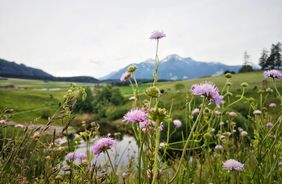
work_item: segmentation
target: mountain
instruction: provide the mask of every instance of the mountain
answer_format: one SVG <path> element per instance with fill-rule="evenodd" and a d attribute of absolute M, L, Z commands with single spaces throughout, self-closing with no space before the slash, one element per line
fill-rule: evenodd
<path fill-rule="evenodd" d="M 158 73 L 158 78 L 165 80 L 180 80 L 189 79 L 207 76 L 219 75 L 224 73 L 224 71 L 231 71 L 238 72 L 241 66 L 237 65 L 233 66 L 226 65 L 218 62 L 206 62 L 193 60 L 193 59 L 188 57 L 184 58 L 174 54 L 168 56 L 164 59 L 160 61 Z M 152 58 L 147 60 L 140 63 L 132 63 L 137 66 L 137 70 L 135 73 L 136 78 L 141 79 L 152 79 L 152 74 L 155 67 L 154 61 Z M 120 79 L 120 77 L 126 70 L 129 65 L 115 72 L 113 72 L 101 78 L 103 80 L 115 80 Z"/>
<path fill-rule="evenodd" d="M 57 77 L 53 76 L 42 70 L 26 66 L 27 65 L 22 64 L 18 64 L 14 62 L 8 61 L 0 58 L 0 76 L 5 77 L 19 78 L 28 79 L 47 80 L 54 81 L 76 82 L 96 83 L 100 81 L 99 80 L 95 78 L 87 76 L 64 77 Z"/>
<path fill-rule="evenodd" d="M 26 66 L 23 64 L 19 64 L 2 59 L 0 59 L 0 75 L 3 76 L 7 76 L 11 75 L 18 76 L 22 76 L 42 78 L 48 78 L 53 77 L 53 76 L 47 73 L 42 70 Z"/>

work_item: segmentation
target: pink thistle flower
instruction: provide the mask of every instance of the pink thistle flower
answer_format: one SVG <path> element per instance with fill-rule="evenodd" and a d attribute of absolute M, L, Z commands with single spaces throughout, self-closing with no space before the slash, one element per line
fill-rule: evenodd
<path fill-rule="evenodd" d="M 150 39 L 158 40 L 164 37 L 166 37 L 166 35 L 162 32 L 158 31 L 154 31 L 150 37 Z"/>
<path fill-rule="evenodd" d="M 180 120 L 176 119 L 172 121 L 174 122 L 173 123 L 176 128 L 180 128 L 182 126 L 182 122 Z"/>
<path fill-rule="evenodd" d="M 212 83 L 210 82 L 203 82 L 205 83 L 196 84 L 192 85 L 191 90 L 193 95 L 199 95 L 204 96 L 208 98 L 212 101 L 214 101 L 217 107 L 218 107 L 223 103 L 222 98 L 223 100 L 223 96 L 220 95 L 219 92 L 218 88 Z"/>
<path fill-rule="evenodd" d="M 148 120 L 148 113 L 146 111 L 139 109 L 133 109 L 131 110 L 126 114 L 125 115 L 123 118 L 124 121 L 132 123 L 137 123 L 144 122 Z"/>
<path fill-rule="evenodd" d="M 76 153 L 75 156 L 75 158 L 81 160 L 81 161 L 86 160 L 87 156 L 85 153 Z"/>
<path fill-rule="evenodd" d="M 73 161 L 76 159 L 75 153 L 73 152 L 69 152 L 71 153 L 68 153 L 65 157 L 66 160 Z"/>
<path fill-rule="evenodd" d="M 223 163 L 223 167 L 225 170 L 232 171 L 243 171 L 244 169 L 244 164 L 241 163 L 233 159 L 231 159 L 227 160 L 227 161 Z"/>
<path fill-rule="evenodd" d="M 105 137 L 103 138 L 98 139 L 100 140 L 95 141 L 94 145 L 93 150 L 94 155 L 98 155 L 102 152 L 104 152 L 109 149 L 111 149 L 111 146 L 116 143 L 115 142 L 112 138 Z"/>
<path fill-rule="evenodd" d="M 269 71 L 265 71 L 263 75 L 264 75 L 264 78 L 272 78 L 275 79 L 273 78 L 280 79 L 282 78 L 282 73 L 280 71 L 276 70 L 267 70 Z"/>
<path fill-rule="evenodd" d="M 127 71 L 123 73 L 120 79 L 120 81 L 125 81 L 131 77 L 132 73 Z"/>

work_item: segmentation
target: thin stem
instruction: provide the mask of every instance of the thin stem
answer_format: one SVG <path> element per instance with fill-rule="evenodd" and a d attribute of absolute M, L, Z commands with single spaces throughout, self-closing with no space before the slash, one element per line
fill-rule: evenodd
<path fill-rule="evenodd" d="M 198 115 L 196 120 L 192 127 L 188 137 L 185 143 L 182 153 L 177 169 L 173 177 L 172 178 L 169 182 L 170 183 L 172 183 L 176 177 L 180 169 L 181 163 L 184 158 L 187 147 L 193 133 L 196 128 L 196 126 L 200 118 L 200 117 L 202 114 L 204 107 L 205 100 L 203 97 L 203 103 L 202 101 L 201 109 L 199 115 Z"/>
<path fill-rule="evenodd" d="M 105 151 L 106 153 L 108 158 L 113 171 L 116 176 L 116 172 L 111 160 L 111 159 L 107 150 Z"/>
<path fill-rule="evenodd" d="M 160 126 L 160 122 L 157 118 L 156 123 L 156 138 L 155 143 L 154 158 L 153 173 L 153 177 L 152 184 L 155 184 L 157 179 L 158 171 L 158 156 L 160 141 L 160 131 L 159 124 Z"/>
<path fill-rule="evenodd" d="M 138 180 L 139 184 L 141 184 L 141 161 L 143 149 L 143 141 L 144 143 L 143 138 L 141 133 L 141 129 L 140 132 L 140 146 L 141 146 L 139 154 L 138 163 L 138 177 L 139 175 Z"/>

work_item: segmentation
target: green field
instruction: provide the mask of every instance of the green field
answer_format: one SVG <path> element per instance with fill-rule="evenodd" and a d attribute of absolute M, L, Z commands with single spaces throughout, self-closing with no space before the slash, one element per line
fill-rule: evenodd
<path fill-rule="evenodd" d="M 17 122 L 23 123 L 27 123 L 36 118 L 40 118 L 45 114 L 51 114 L 56 111 L 63 95 L 71 83 L 67 82 L 49 82 L 38 80 L 10 79 L 6 80 L 0 80 L 0 86 L 12 85 L 16 88 L 6 89 L 0 88 L 0 109 L 7 108 L 15 110 L 11 119 Z M 205 81 L 213 81 L 221 90 L 226 80 L 223 74 L 220 76 L 202 78 L 182 81 L 166 82 L 159 83 L 159 87 L 167 91 L 171 94 L 163 100 L 170 102 L 169 100 L 172 96 L 180 103 L 184 101 L 181 98 L 186 95 L 173 95 L 177 93 L 174 88 L 176 84 L 180 83 L 185 85 L 185 89 L 182 93 L 190 89 L 191 85 L 197 83 Z M 262 81 L 264 80 L 262 72 L 253 72 L 251 73 L 235 74 L 231 79 L 232 84 L 231 91 L 240 91 L 240 85 L 242 82 L 246 82 L 250 85 L 247 89 L 247 94 L 251 94 L 253 97 L 257 97 L 257 89 L 262 88 Z M 131 86 L 123 86 L 119 88 L 122 94 L 127 97 L 131 95 L 132 91 Z M 145 90 L 150 84 L 143 84 L 139 86 L 139 94 L 143 94 Z M 79 83 L 78 86 L 89 86 L 93 88 L 94 84 Z M 282 83 L 278 82 L 277 84 L 279 91 L 282 91 Z M 270 80 L 265 84 L 272 88 Z M 41 118 L 41 122 L 46 122 L 46 118 Z"/>

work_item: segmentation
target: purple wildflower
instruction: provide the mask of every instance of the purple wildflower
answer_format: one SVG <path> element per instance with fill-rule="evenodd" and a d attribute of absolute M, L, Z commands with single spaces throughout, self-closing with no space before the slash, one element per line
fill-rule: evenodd
<path fill-rule="evenodd" d="M 273 78 L 280 79 L 282 78 L 282 73 L 280 71 L 276 70 L 267 70 L 269 71 L 265 71 L 263 75 L 264 75 L 264 78 L 272 78 L 275 79 Z"/>
<path fill-rule="evenodd" d="M 278 162 L 278 166 L 282 166 L 282 162 Z"/>
<path fill-rule="evenodd" d="M 154 123 L 150 120 L 147 119 L 147 120 L 139 122 L 139 126 L 142 130 L 142 128 L 147 128 L 149 126 L 154 126 Z"/>
<path fill-rule="evenodd" d="M 269 128 L 273 127 L 273 123 L 271 122 L 269 122 L 265 125 Z"/>
<path fill-rule="evenodd" d="M 221 145 L 216 145 L 214 149 L 217 150 L 224 150 L 224 147 Z"/>
<path fill-rule="evenodd" d="M 107 151 L 105 150 L 110 149 L 113 144 L 115 144 L 115 141 L 111 138 L 107 137 L 103 137 L 105 138 L 101 138 L 94 143 L 93 151 L 94 155 L 98 155 L 102 152 Z"/>
<path fill-rule="evenodd" d="M 150 39 L 153 39 L 158 40 L 166 36 L 163 32 L 158 31 L 154 31 L 150 37 Z"/>
<path fill-rule="evenodd" d="M 180 120 L 176 119 L 172 121 L 174 122 L 173 123 L 176 128 L 180 128 L 182 126 L 182 122 Z"/>
<path fill-rule="evenodd" d="M 68 153 L 65 157 L 66 160 L 73 161 L 76 159 L 75 154 L 74 152 L 69 152 L 71 153 Z"/>
<path fill-rule="evenodd" d="M 232 171 L 243 171 L 244 169 L 244 164 L 241 163 L 233 159 L 231 159 L 227 160 L 227 161 L 223 163 L 223 167 L 225 170 Z"/>
<path fill-rule="evenodd" d="M 220 96 L 218 88 L 212 83 L 206 82 L 204 83 L 196 84 L 192 85 L 191 89 L 192 93 L 192 94 L 197 95 L 201 95 L 206 97 L 215 102 L 215 103 L 218 108 L 223 102 L 222 103 L 223 96 Z"/>
<path fill-rule="evenodd" d="M 120 81 L 124 81 L 130 78 L 132 74 L 133 73 L 127 71 L 123 73 L 120 79 Z"/>
<path fill-rule="evenodd" d="M 75 156 L 75 158 L 80 160 L 83 161 L 81 160 L 86 160 L 87 156 L 85 153 L 76 153 Z"/>
<path fill-rule="evenodd" d="M 148 120 L 148 113 L 146 111 L 138 109 L 133 109 L 129 111 L 123 118 L 124 121 L 132 123 L 137 123 L 144 122 Z"/>

